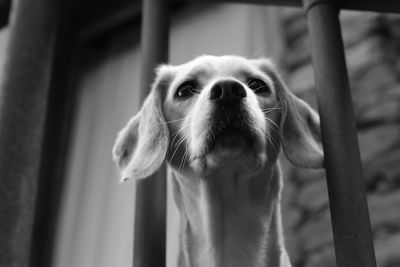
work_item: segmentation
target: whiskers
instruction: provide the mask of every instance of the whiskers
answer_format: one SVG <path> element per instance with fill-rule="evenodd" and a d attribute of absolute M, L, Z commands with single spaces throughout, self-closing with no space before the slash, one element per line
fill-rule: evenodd
<path fill-rule="evenodd" d="M 172 140 L 170 144 L 171 148 L 174 148 L 174 151 L 171 157 L 170 161 L 172 162 L 177 152 L 182 145 L 183 144 L 187 143 L 187 140 L 189 140 L 191 136 L 190 131 L 187 131 L 187 133 L 183 132 L 186 131 L 184 130 L 190 128 L 191 124 L 192 123 L 188 123 L 188 124 L 180 128 L 179 130 L 172 134 Z M 179 166 L 179 171 L 183 168 L 184 164 L 186 161 L 189 154 L 189 146 L 186 146 L 185 149 L 184 153 L 181 159 Z M 179 120 L 174 120 L 177 121 L 183 120 L 181 119 Z"/>
<path fill-rule="evenodd" d="M 174 120 L 167 121 L 165 122 L 166 124 L 173 123 L 177 122 L 182 121 L 186 118 L 184 116 L 183 118 Z"/>
<path fill-rule="evenodd" d="M 255 51 L 249 58 L 250 59 L 255 59 L 265 56 L 265 51 L 267 47 L 268 46 L 264 45 L 260 47 L 256 50 Z"/>
<path fill-rule="evenodd" d="M 280 126 L 274 121 L 266 116 L 264 116 L 267 122 L 270 127 L 268 128 L 270 129 L 275 133 L 277 134 L 280 139 L 281 140 L 282 140 L 282 136 L 279 129 L 280 129 Z M 275 151 L 277 154 L 279 151 L 279 144 L 276 143 L 276 141 L 274 141 L 270 133 L 268 134 L 267 132 L 266 138 L 268 143 L 271 144 L 272 147 Z M 283 110 L 283 108 L 279 107 L 279 103 L 277 103 L 274 107 L 261 109 L 264 114 L 266 115 L 274 111 L 279 110 Z"/>
<path fill-rule="evenodd" d="M 207 139 L 202 141 L 202 151 L 198 151 L 195 149 L 201 147 L 192 147 L 190 142 L 199 142 L 202 140 L 195 140 L 191 128 L 196 122 L 186 117 L 184 118 L 167 121 L 166 123 L 182 122 L 185 118 L 189 119 L 183 123 L 178 123 L 179 127 L 173 127 L 170 144 L 169 160 L 179 172 L 185 171 L 189 163 L 194 164 L 193 167 L 202 173 L 206 171 L 211 163 L 208 161 L 208 149 L 213 146 L 213 141 L 220 132 L 219 128 L 202 129 L 202 131 L 207 132 Z M 279 123 L 276 118 L 279 118 L 278 114 L 284 109 L 277 103 L 276 105 L 266 108 L 262 108 L 261 111 L 264 115 L 265 122 L 267 129 L 261 126 L 259 130 L 256 123 L 251 123 L 252 119 L 252 116 L 248 117 L 244 116 L 238 118 L 240 122 L 235 122 L 238 128 L 236 128 L 239 133 L 243 132 L 245 140 L 247 138 L 253 139 L 246 134 L 246 129 L 252 133 L 254 138 L 262 138 L 269 149 L 270 153 L 279 152 L 280 148 L 280 140 L 282 140 Z M 278 112 L 278 113 L 271 116 L 272 112 Z M 193 155 L 191 148 L 194 148 L 193 153 L 197 153 Z M 229 131 L 224 134 L 230 134 L 230 131 Z"/>
<path fill-rule="evenodd" d="M 253 88 L 253 92 L 255 92 L 255 93 L 260 90 L 267 89 L 268 91 L 269 87 L 265 85 L 262 86 L 260 86 L 254 89 Z"/>
<path fill-rule="evenodd" d="M 279 101 L 276 105 L 270 108 L 263 108 L 261 109 L 264 114 L 268 114 L 276 110 L 284 110 L 282 109 L 284 108 L 280 107 L 280 103 Z"/>
<path fill-rule="evenodd" d="M 279 136 L 279 137 L 281 141 L 282 137 L 279 131 L 279 127 L 274 121 L 269 118 L 265 117 L 267 118 L 265 118 L 270 125 L 269 129 L 270 129 L 274 132 Z M 277 154 L 279 151 L 279 144 L 274 141 L 274 140 L 269 132 L 267 132 L 266 137 L 267 141 L 272 147 L 275 151 Z"/>
<path fill-rule="evenodd" d="M 174 166 L 178 168 L 178 172 L 181 172 L 184 168 L 188 161 L 191 156 L 189 143 L 192 137 L 192 134 L 190 130 L 191 126 L 197 121 L 189 120 L 188 123 L 181 127 L 177 130 L 171 134 L 170 151 L 172 151 L 172 155 L 169 160 Z M 205 154 L 200 156 L 192 158 L 190 159 L 198 161 L 199 172 L 204 172 L 207 164 Z M 185 118 L 174 120 L 166 122 L 169 123 L 178 122 L 184 120 Z"/>

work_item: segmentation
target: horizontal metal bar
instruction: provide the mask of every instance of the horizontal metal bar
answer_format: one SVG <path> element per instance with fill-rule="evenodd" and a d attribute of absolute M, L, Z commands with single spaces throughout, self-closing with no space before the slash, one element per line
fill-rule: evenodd
<path fill-rule="evenodd" d="M 98 15 L 95 20 L 86 21 L 78 27 L 81 36 L 79 39 L 84 41 L 103 33 L 111 30 L 128 21 L 138 20 L 141 15 L 141 4 L 137 1 L 127 1 L 115 8 L 110 5 L 108 15 Z M 391 13 L 400 13 L 400 1 L 386 0 L 375 1 L 369 0 L 343 0 L 340 7 L 343 9 L 352 10 L 369 11 Z M 172 3 L 191 3 L 195 2 L 218 3 L 235 3 L 260 4 L 281 6 L 302 7 L 302 3 L 301 0 L 171 0 Z M 0 12 L 1 10 L 1 4 L 0 6 Z"/>
<path fill-rule="evenodd" d="M 342 0 L 340 4 L 341 9 L 357 10 L 364 11 L 385 12 L 392 13 L 400 13 L 400 1 L 386 0 Z M 302 0 L 179 0 L 185 2 L 206 2 L 211 3 L 232 2 L 248 4 L 263 4 L 268 5 L 287 6 L 302 7 Z"/>
<path fill-rule="evenodd" d="M 94 36 L 110 29 L 110 28 L 126 21 L 127 14 L 133 16 L 129 18 L 131 19 L 139 18 L 141 6 L 140 1 L 128 0 L 117 0 L 115 5 L 109 3 L 107 9 L 110 11 L 106 14 L 101 14 L 97 16 L 92 16 L 90 20 L 84 21 L 75 27 L 84 35 L 88 32 L 90 36 Z M 388 0 L 343 0 L 340 7 L 343 9 L 391 13 L 400 13 L 400 1 Z M 282 6 L 302 7 L 302 0 L 173 0 L 172 3 L 191 2 L 226 3 L 236 3 L 259 4 Z M 0 0 L 0 28 L 7 25 L 9 12 L 11 4 L 11 0 Z M 78 6 L 70 9 L 79 10 L 83 13 L 88 12 Z M 76 6 L 83 3 L 80 1 L 76 1 Z M 96 6 L 100 4 L 97 1 Z M 91 10 L 92 13 L 97 11 Z M 83 39 L 88 40 L 85 36 Z"/>

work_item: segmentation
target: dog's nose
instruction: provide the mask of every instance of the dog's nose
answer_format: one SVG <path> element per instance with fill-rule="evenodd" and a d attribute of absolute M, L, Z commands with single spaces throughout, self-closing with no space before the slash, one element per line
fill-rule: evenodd
<path fill-rule="evenodd" d="M 224 104 L 231 105 L 238 103 L 242 98 L 246 97 L 247 94 L 244 87 L 238 82 L 231 80 L 223 80 L 225 81 L 220 81 L 214 84 L 210 91 L 209 96 L 209 100 L 216 101 L 220 102 Z"/>

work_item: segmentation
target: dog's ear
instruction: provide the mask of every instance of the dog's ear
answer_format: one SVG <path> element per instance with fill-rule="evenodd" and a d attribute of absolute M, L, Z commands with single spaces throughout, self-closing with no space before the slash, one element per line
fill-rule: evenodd
<path fill-rule="evenodd" d="M 281 128 L 282 144 L 285 154 L 289 161 L 298 166 L 308 168 L 323 168 L 324 160 L 321 138 L 319 118 L 318 114 L 304 101 L 300 99 L 290 92 L 286 92 L 287 96 L 282 101 L 284 110 L 281 123 Z"/>
<path fill-rule="evenodd" d="M 277 96 L 283 110 L 281 119 L 280 132 L 282 139 L 282 146 L 285 154 L 289 161 L 296 166 L 308 168 L 322 168 L 324 164 L 324 158 L 321 139 L 319 116 L 307 103 L 296 96 L 289 90 L 275 69 L 272 63 L 268 59 L 255 60 L 260 69 L 272 78 L 276 90 Z"/>
<path fill-rule="evenodd" d="M 162 110 L 162 100 L 169 83 L 169 77 L 166 67 L 160 67 L 157 72 L 157 76 L 150 93 L 145 100 L 140 110 L 127 124 L 118 134 L 117 138 L 112 151 L 114 161 L 117 163 L 121 174 L 121 182 L 131 178 L 139 179 L 148 177 L 154 173 L 161 165 L 165 158 L 169 141 L 169 134 Z"/>

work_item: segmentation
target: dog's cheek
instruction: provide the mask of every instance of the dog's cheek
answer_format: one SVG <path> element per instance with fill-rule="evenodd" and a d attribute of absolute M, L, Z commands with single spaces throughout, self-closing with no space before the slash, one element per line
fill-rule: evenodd
<path fill-rule="evenodd" d="M 189 121 L 188 122 L 189 127 L 187 127 L 189 130 L 189 148 L 192 156 L 200 156 L 204 152 L 206 145 L 206 141 L 207 137 L 210 126 L 211 114 L 211 107 L 208 101 L 204 101 L 200 97 L 199 99 L 191 112 L 188 117 Z"/>
<path fill-rule="evenodd" d="M 268 132 L 265 116 L 260 106 L 256 96 L 253 94 L 249 94 L 249 97 L 246 99 L 245 104 L 248 113 L 255 132 L 261 143 L 260 145 L 264 145 L 265 143 L 265 137 L 267 136 Z"/>

